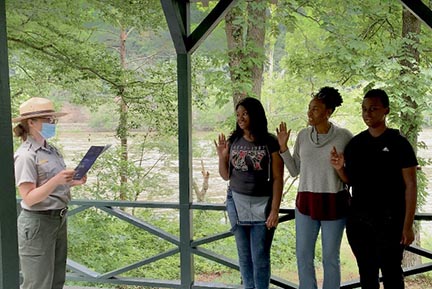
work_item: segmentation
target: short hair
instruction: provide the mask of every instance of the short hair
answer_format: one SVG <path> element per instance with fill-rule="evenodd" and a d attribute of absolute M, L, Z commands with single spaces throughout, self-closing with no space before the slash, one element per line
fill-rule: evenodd
<path fill-rule="evenodd" d="M 319 91 L 319 92 L 314 95 L 313 94 L 313 98 L 321 100 L 324 104 L 325 104 L 326 108 L 332 109 L 332 113 L 334 111 L 336 107 L 340 106 L 343 102 L 342 96 L 340 94 L 338 90 L 332 87 L 331 87 L 325 86 L 327 87 L 322 87 Z"/>
<path fill-rule="evenodd" d="M 370 98 L 376 98 L 380 99 L 381 102 L 384 107 L 387 108 L 389 107 L 389 98 L 387 94 L 384 90 L 380 89 L 370 89 L 365 95 L 363 99 Z"/>

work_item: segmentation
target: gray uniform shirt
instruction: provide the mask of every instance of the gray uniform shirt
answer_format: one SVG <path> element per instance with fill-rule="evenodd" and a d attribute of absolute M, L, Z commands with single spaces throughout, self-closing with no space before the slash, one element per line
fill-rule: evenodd
<path fill-rule="evenodd" d="M 37 143 L 33 138 L 29 136 L 26 141 L 22 143 L 15 153 L 14 157 L 16 186 L 26 182 L 33 183 L 38 187 L 42 186 L 44 184 L 58 173 L 66 168 L 63 158 L 56 148 L 48 144 L 44 147 Z M 44 210 L 61 209 L 66 207 L 71 198 L 69 185 L 59 185 L 46 199 L 30 207 L 26 205 L 24 201 L 20 202 L 23 209 L 38 211 Z"/>

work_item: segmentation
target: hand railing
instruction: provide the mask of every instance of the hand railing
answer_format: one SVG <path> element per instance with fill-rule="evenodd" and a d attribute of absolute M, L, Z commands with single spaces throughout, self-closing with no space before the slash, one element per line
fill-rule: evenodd
<path fill-rule="evenodd" d="M 153 256 L 146 258 L 108 272 L 96 272 L 85 266 L 69 258 L 67 264 L 68 272 L 66 280 L 87 282 L 131 285 L 161 288 L 182 288 L 181 280 L 161 280 L 136 277 L 124 277 L 120 275 L 140 267 L 180 253 L 181 243 L 179 237 L 171 234 L 146 222 L 146 221 L 126 212 L 124 208 L 178 209 L 181 207 L 178 203 L 150 202 L 107 201 L 93 200 L 73 200 L 70 204 L 72 208 L 68 213 L 69 218 L 73 218 L 78 214 L 91 208 L 95 208 L 139 228 L 172 244 L 175 248 L 170 248 Z M 190 241 L 191 253 L 236 270 L 240 270 L 237 260 L 232 259 L 202 247 L 205 245 L 226 238 L 231 237 L 231 232 L 224 232 Z M 425 272 L 432 271 L 432 261 L 426 263 L 404 269 L 405 276 L 420 274 Z M 225 204 L 219 204 L 195 203 L 191 205 L 191 210 L 200 210 L 221 211 L 225 211 Z M 282 278 L 272 275 L 271 278 L 271 284 L 276 287 L 281 288 L 298 288 L 298 285 Z M 225 284 L 218 284 L 207 282 L 195 282 L 191 288 L 241 288 L 241 286 Z M 406 250 L 413 253 L 432 260 L 432 252 L 416 246 L 409 246 Z M 280 223 L 286 222 L 294 219 L 294 209 L 283 209 L 280 210 Z M 358 279 L 344 282 L 340 288 L 358 288 L 360 285 Z M 415 220 L 420 221 L 432 221 L 432 214 L 426 213 L 416 214 Z"/>

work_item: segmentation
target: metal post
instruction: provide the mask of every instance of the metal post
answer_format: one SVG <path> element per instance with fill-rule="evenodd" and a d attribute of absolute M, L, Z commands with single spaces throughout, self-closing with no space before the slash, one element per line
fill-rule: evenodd
<path fill-rule="evenodd" d="M 192 288 L 194 281 L 194 257 L 190 246 L 193 235 L 193 222 L 192 224 L 193 210 L 191 209 L 192 199 L 191 187 L 192 181 L 192 160 L 191 137 L 191 87 L 190 83 L 191 79 L 191 67 L 190 55 L 188 54 L 180 54 L 177 56 L 178 72 L 178 92 L 179 100 L 178 114 L 179 148 L 179 174 L 180 196 L 180 244 L 181 276 L 182 288 Z"/>
<path fill-rule="evenodd" d="M 200 44 L 211 32 L 221 20 L 236 0 L 220 0 L 216 6 L 211 12 L 199 25 L 192 36 L 190 33 L 190 5 L 189 1 L 172 0 L 161 0 L 161 2 L 177 55 L 178 99 L 178 121 L 179 173 L 180 215 L 180 246 L 181 278 L 181 288 L 188 289 L 193 287 L 194 283 L 194 255 L 192 251 L 191 244 L 193 240 L 193 228 L 192 191 L 191 187 L 192 183 L 192 148 L 191 144 L 192 134 L 192 116 L 191 67 L 191 55 Z"/>
<path fill-rule="evenodd" d="M 17 244 L 16 203 L 16 198 L 13 168 L 13 148 L 11 124 L 11 106 L 9 80 L 8 55 L 7 47 L 6 26 L 6 9 L 5 0 L 0 0 L 0 143 L 1 147 L 0 160 L 0 177 L 1 191 L 0 214 L 0 289 L 19 289 L 19 265 Z"/>
<path fill-rule="evenodd" d="M 178 51 L 177 56 L 178 97 L 178 120 L 179 174 L 180 206 L 180 247 L 181 281 L 181 288 L 187 289 L 192 288 L 194 281 L 194 256 L 190 247 L 193 235 L 193 212 L 191 205 L 193 200 L 191 187 L 192 181 L 192 131 L 191 78 L 191 56 L 188 51 L 182 52 Z M 178 10 L 183 27 L 185 35 L 189 35 L 190 17 L 190 10 L 189 3 L 177 3 Z"/>

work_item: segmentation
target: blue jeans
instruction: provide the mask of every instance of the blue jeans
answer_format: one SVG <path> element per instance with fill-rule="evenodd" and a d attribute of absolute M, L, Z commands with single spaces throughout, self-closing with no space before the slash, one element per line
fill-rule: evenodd
<path fill-rule="evenodd" d="M 299 280 L 299 289 L 317 289 L 317 284 L 314 264 L 315 252 L 315 245 L 321 228 L 322 258 L 324 273 L 323 289 L 339 289 L 341 280 L 340 267 L 340 250 L 341 242 L 346 221 L 346 218 L 335 220 L 326 221 L 314 220 L 309 216 L 301 214 L 296 208 L 295 212 L 296 234 L 296 251 Z"/>
<path fill-rule="evenodd" d="M 230 191 L 228 191 L 227 198 L 227 210 L 231 225 L 231 230 L 235 237 L 239 261 L 240 271 L 242 277 L 242 281 L 245 289 L 268 289 L 269 287 L 271 271 L 270 260 L 270 251 L 275 229 L 268 230 L 264 223 L 249 225 L 239 225 L 238 222 L 235 205 Z"/>

